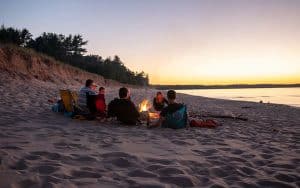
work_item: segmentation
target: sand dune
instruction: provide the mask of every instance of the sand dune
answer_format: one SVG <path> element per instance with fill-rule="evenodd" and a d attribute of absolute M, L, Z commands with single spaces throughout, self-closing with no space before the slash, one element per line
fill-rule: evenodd
<path fill-rule="evenodd" d="M 79 88 L 80 84 L 69 86 L 56 84 L 33 79 L 24 83 L 2 75 L 0 87 L 1 94 L 0 103 L 0 182 L 1 188 L 10 187 L 133 187 L 278 187 L 300 187 L 300 161 L 299 134 L 300 110 L 289 106 L 220 100 L 184 95 L 179 95 L 179 100 L 186 102 L 191 114 L 212 114 L 242 115 L 248 118 L 248 122 L 231 119 L 216 119 L 224 125 L 215 129 L 190 128 L 181 130 L 161 129 L 148 129 L 144 126 L 134 127 L 123 126 L 116 122 L 81 121 L 68 118 L 50 111 L 50 105 L 46 100 L 57 97 L 59 87 Z M 150 99 L 155 91 L 143 89 L 133 90 L 133 100 L 137 103 L 146 98 Z M 116 89 L 108 89 L 107 101 L 116 96 Z"/>

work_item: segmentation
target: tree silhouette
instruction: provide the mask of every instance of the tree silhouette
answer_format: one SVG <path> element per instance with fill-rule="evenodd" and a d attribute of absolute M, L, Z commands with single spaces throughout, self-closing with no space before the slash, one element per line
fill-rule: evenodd
<path fill-rule="evenodd" d="M 84 47 L 88 41 L 85 41 L 81 35 L 70 35 L 66 36 L 62 34 L 50 33 L 43 32 L 41 35 L 34 39 L 31 38 L 32 36 L 27 29 L 20 30 L 12 28 L 6 28 L 3 26 L 1 26 L 0 33 L 0 41 L 4 43 L 12 43 L 21 46 L 33 49 L 37 51 L 51 56 L 60 61 L 93 73 L 95 73 L 103 76 L 106 78 L 116 80 L 120 82 L 125 83 L 145 86 L 149 84 L 149 76 L 143 72 L 134 72 L 127 68 L 121 60 L 121 58 L 117 55 L 115 55 L 112 60 L 110 56 L 104 59 L 98 55 L 84 55 L 87 51 Z"/>
<path fill-rule="evenodd" d="M 0 29 L 0 42 L 5 43 L 10 43 L 15 44 L 19 46 L 24 46 L 30 41 L 32 36 L 30 32 L 26 29 L 19 30 L 17 29 L 11 28 L 13 27 L 5 28 L 3 24 Z"/>

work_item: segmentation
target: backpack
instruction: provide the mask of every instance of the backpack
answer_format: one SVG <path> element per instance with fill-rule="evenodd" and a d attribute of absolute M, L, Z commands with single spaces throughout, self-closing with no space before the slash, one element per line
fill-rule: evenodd
<path fill-rule="evenodd" d="M 55 112 L 64 112 L 65 111 L 64 106 L 62 100 L 58 100 L 57 103 L 55 103 L 52 107 L 52 111 Z"/>
<path fill-rule="evenodd" d="M 175 112 L 173 113 L 169 113 L 165 116 L 165 120 L 162 125 L 162 127 L 177 129 L 183 128 L 186 127 L 187 123 L 187 108 L 185 105 L 179 109 Z"/>

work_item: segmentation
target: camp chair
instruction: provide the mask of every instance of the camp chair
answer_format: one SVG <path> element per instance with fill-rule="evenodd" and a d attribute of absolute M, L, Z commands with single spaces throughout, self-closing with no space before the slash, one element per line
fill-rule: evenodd
<path fill-rule="evenodd" d="M 165 118 L 164 122 L 162 123 L 162 127 L 177 129 L 186 127 L 187 123 L 187 108 L 184 104 L 184 106 L 177 110 L 176 112 L 172 113 L 168 113 Z"/>
<path fill-rule="evenodd" d="M 77 104 L 78 96 L 76 92 L 68 90 L 60 90 L 60 95 L 63 102 L 64 107 L 66 112 L 74 112 L 74 107 L 78 105 Z"/>

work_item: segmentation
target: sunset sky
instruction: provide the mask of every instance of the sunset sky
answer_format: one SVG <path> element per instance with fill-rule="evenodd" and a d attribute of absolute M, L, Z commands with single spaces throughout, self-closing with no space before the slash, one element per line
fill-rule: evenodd
<path fill-rule="evenodd" d="M 30 1 L 0 1 L 0 24 L 21 28 L 27 28 L 36 37 L 45 31 L 66 34 L 82 34 L 85 39 L 89 41 L 87 47 L 88 53 L 100 55 L 104 57 L 119 55 L 126 66 L 133 70 L 142 71 L 149 73 L 151 84 L 237 84 L 246 83 L 250 84 L 259 83 L 300 83 L 300 0 L 146 0 L 118 0 L 96 1 L 88 0 L 76 1 L 72 0 Z"/>

